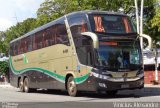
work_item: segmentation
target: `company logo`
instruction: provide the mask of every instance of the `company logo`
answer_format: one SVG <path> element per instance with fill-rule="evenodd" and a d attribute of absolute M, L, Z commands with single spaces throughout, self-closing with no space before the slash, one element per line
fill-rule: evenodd
<path fill-rule="evenodd" d="M 126 81 L 127 76 L 128 78 L 128 73 L 125 73 L 121 76 L 125 79 L 123 80 Z"/>

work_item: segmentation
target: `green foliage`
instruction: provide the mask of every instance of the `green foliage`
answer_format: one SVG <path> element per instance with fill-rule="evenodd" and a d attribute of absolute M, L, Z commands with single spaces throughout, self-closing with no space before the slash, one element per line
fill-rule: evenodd
<path fill-rule="evenodd" d="M 27 19 L 22 22 L 17 23 L 16 25 L 11 27 L 3 33 L 3 35 L 0 34 L 0 37 L 4 36 L 5 37 L 4 41 L 1 41 L 0 44 L 0 50 L 7 55 L 9 50 L 9 45 L 10 41 L 21 36 L 37 27 L 36 23 L 36 19 L 32 18 L 29 18 Z"/>
<path fill-rule="evenodd" d="M 77 5 L 77 0 L 46 0 L 44 3 L 43 2 L 37 12 L 37 25 L 41 26 L 42 25 L 47 23 L 60 17 L 68 13 L 78 10 Z"/>
<path fill-rule="evenodd" d="M 145 1 L 145 6 L 147 6 L 147 8 L 145 12 L 144 12 L 146 16 L 145 20 L 144 29 L 145 34 L 147 34 L 151 36 L 153 40 L 154 43 L 158 43 L 156 42 L 160 41 L 160 23 L 159 18 L 160 20 L 160 13 L 159 15 L 160 11 L 160 7 L 157 5 L 157 1 L 159 0 L 149 0 Z M 154 46 L 155 48 L 155 45 Z"/>
<path fill-rule="evenodd" d="M 133 5 L 134 7 L 134 0 L 45 0 L 45 2 L 41 4 L 39 9 L 37 11 L 37 17 L 36 19 L 32 18 L 29 18 L 25 20 L 22 22 L 17 23 L 16 25 L 11 27 L 7 30 L 4 32 L 0 32 L 0 52 L 6 53 L 7 55 L 9 48 L 9 42 L 14 39 L 19 37 L 32 30 L 38 27 L 56 19 L 62 16 L 71 12 L 83 10 L 95 10 L 114 11 L 119 11 L 120 8 L 123 8 L 125 13 L 135 13 L 134 10 Z M 160 31 L 160 10 L 153 7 L 155 7 L 154 5 L 156 2 L 156 0 L 144 0 L 144 3 L 147 8 L 146 7 L 144 11 L 145 17 L 144 22 L 144 33 L 151 35 L 154 40 L 160 40 L 160 35 L 159 37 Z M 3 40 L 2 41 L 2 36 L 5 39 Z M 139 5 L 141 1 L 142 0 L 139 0 Z M 135 17 L 134 14 L 133 17 Z"/>
<path fill-rule="evenodd" d="M 3 43 L 6 38 L 4 32 L 0 32 L 0 41 L 1 39 L 0 44 L 0 52 L 4 52 L 5 48 L 4 44 Z"/>
<path fill-rule="evenodd" d="M 0 75 L 5 74 L 7 74 L 9 71 L 9 67 L 8 62 L 4 61 L 0 61 Z"/>
<path fill-rule="evenodd" d="M 153 40 L 160 41 L 160 8 L 156 8 L 156 13 L 152 20 L 151 19 L 151 23 L 153 30 L 152 31 L 154 35 L 153 39 L 154 37 L 155 39 Z"/>

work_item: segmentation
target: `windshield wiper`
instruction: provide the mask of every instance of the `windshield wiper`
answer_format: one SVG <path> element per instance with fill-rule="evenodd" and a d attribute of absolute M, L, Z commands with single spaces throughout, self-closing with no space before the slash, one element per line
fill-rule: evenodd
<path fill-rule="evenodd" d="M 95 66 L 103 70 L 105 70 L 109 69 L 109 67 L 104 65 L 103 66 L 97 65 Z"/>

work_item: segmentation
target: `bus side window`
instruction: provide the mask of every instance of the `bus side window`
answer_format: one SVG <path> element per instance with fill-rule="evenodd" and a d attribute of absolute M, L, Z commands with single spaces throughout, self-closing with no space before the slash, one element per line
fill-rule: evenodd
<path fill-rule="evenodd" d="M 36 39 L 35 35 L 35 33 L 32 38 L 32 42 L 33 40 L 32 45 L 32 51 L 35 50 L 36 50 L 36 44 L 35 39 L 36 41 L 35 37 Z"/>
<path fill-rule="evenodd" d="M 27 46 L 28 52 L 31 51 L 32 51 L 32 35 L 27 38 L 28 43 Z"/>
<path fill-rule="evenodd" d="M 14 46 L 15 42 L 14 42 L 10 44 L 10 54 L 11 56 L 15 56 L 14 53 L 15 49 L 14 51 Z"/>
<path fill-rule="evenodd" d="M 69 42 L 69 40 L 66 28 L 64 21 L 62 22 L 58 23 L 60 24 L 55 25 L 57 31 L 56 32 L 56 42 L 57 44 L 61 44 L 70 45 Z"/>
<path fill-rule="evenodd" d="M 35 34 L 35 50 L 39 49 L 43 47 L 42 41 L 43 37 L 43 31 L 41 32 L 39 32 Z"/>
<path fill-rule="evenodd" d="M 82 32 L 87 32 L 88 30 L 87 19 L 85 15 L 80 15 L 78 16 L 74 16 L 76 17 L 69 18 L 69 24 L 71 31 L 73 37 L 78 36 L 76 35 Z"/>
<path fill-rule="evenodd" d="M 51 30 L 53 31 L 51 31 L 52 35 L 52 36 L 49 42 L 50 42 L 51 45 L 53 45 L 57 42 L 55 42 L 56 34 L 55 36 L 56 32 L 55 27 L 53 25 Z"/>
<path fill-rule="evenodd" d="M 19 54 L 20 42 L 21 41 L 15 41 L 14 48 L 14 52 L 15 50 L 14 54 L 17 55 Z"/>
<path fill-rule="evenodd" d="M 16 55 L 16 42 L 14 42 L 14 51 L 13 52 L 15 57 Z"/>
<path fill-rule="evenodd" d="M 26 37 L 25 36 L 24 41 L 23 45 L 24 43 L 23 49 L 23 53 L 27 53 L 28 51 L 28 44 L 29 40 L 28 42 L 28 37 Z"/>
<path fill-rule="evenodd" d="M 45 29 L 42 33 L 42 46 L 43 48 L 46 47 L 46 41 L 45 40 L 46 34 Z"/>
<path fill-rule="evenodd" d="M 69 45 L 69 40 L 66 28 L 65 24 L 63 22 L 63 25 L 61 25 L 61 29 L 63 29 L 59 32 L 61 37 L 63 41 L 62 43 L 66 45 Z"/>
<path fill-rule="evenodd" d="M 11 44 L 10 45 L 10 49 L 9 53 L 12 57 L 13 56 L 13 52 L 14 48 L 13 50 L 14 46 L 14 43 L 13 43 Z"/>
<path fill-rule="evenodd" d="M 45 47 L 46 47 L 50 46 L 54 44 L 53 31 L 54 33 L 53 28 L 54 27 L 51 27 L 46 30 L 46 34 L 44 39 Z"/>
<path fill-rule="evenodd" d="M 20 43 L 19 48 L 18 54 L 22 54 L 23 50 L 23 42 L 24 44 L 23 40 L 23 39 L 19 41 L 19 45 Z"/>

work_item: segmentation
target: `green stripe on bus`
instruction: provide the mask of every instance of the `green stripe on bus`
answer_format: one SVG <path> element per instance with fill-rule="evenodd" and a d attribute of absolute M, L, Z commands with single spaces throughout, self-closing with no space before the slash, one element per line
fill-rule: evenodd
<path fill-rule="evenodd" d="M 56 79 L 61 82 L 65 83 L 65 78 L 67 77 L 57 74 L 54 72 L 40 68 L 35 67 L 31 68 L 28 68 L 20 70 L 16 70 L 13 66 L 12 62 L 12 58 L 11 56 L 9 60 L 11 69 L 12 70 L 14 74 L 19 75 L 17 74 L 21 74 L 27 71 L 33 71 L 33 70 L 37 71 L 42 72 Z M 75 82 L 78 84 L 79 84 L 85 81 L 89 76 L 90 72 L 85 75 L 80 77 L 75 78 Z"/>
<path fill-rule="evenodd" d="M 85 75 L 80 77 L 75 78 L 75 82 L 79 84 L 80 83 L 84 82 L 89 76 L 90 73 L 89 73 Z"/>

